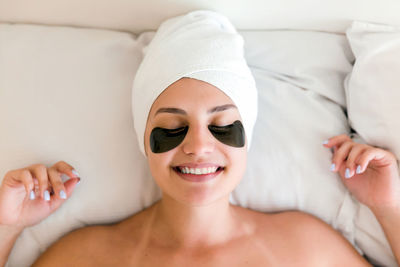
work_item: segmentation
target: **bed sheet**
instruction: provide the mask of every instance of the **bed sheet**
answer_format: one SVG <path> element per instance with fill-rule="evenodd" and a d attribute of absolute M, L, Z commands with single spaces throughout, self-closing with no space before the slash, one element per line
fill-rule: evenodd
<path fill-rule="evenodd" d="M 143 50 L 155 34 L 151 30 L 138 35 L 122 32 L 92 29 L 3 23 L 0 29 L 0 56 L 0 121 L 3 129 L 0 133 L 0 149 L 7 152 L 0 155 L 0 173 L 2 178 L 7 171 L 35 163 L 42 163 L 50 166 L 61 159 L 72 164 L 82 176 L 81 183 L 72 196 L 59 210 L 39 224 L 25 230 L 18 240 L 11 254 L 8 267 L 27 266 L 54 241 L 67 232 L 86 225 L 114 223 L 149 206 L 161 197 L 161 193 L 151 178 L 146 162 L 138 147 L 132 121 L 130 97 L 133 78 L 143 56 Z M 245 41 L 245 55 L 259 89 L 259 114 L 255 127 L 245 177 L 231 196 L 232 203 L 264 212 L 292 209 L 299 209 L 317 216 L 333 226 L 359 249 L 355 239 L 355 218 L 360 207 L 343 186 L 338 175 L 329 171 L 332 152 L 322 146 L 322 141 L 332 136 L 352 132 L 346 116 L 346 100 L 343 82 L 351 70 L 355 59 L 345 35 L 312 31 L 286 31 L 240 31 Z"/>

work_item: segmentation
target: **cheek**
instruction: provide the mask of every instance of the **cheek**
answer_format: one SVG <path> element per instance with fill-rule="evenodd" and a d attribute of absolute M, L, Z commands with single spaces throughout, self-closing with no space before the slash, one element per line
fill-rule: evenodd
<path fill-rule="evenodd" d="M 168 152 L 157 154 L 154 153 L 150 151 L 150 153 L 148 157 L 149 166 L 152 174 L 154 178 L 156 178 L 160 176 L 165 176 L 166 172 L 168 172 L 171 170 L 170 166 L 172 161 L 173 153 L 168 153 Z"/>
<path fill-rule="evenodd" d="M 235 170 L 235 172 L 238 172 L 238 174 L 242 175 L 244 172 L 246 168 L 247 160 L 247 152 L 246 148 L 244 148 L 236 149 L 238 148 L 230 150 L 229 155 L 229 156 L 231 160 L 231 168 Z"/>

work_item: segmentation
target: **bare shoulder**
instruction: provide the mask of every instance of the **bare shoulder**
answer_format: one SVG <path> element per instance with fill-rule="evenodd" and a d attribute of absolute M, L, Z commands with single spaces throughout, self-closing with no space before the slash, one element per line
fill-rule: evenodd
<path fill-rule="evenodd" d="M 273 223 L 281 228 L 281 230 L 285 236 L 290 236 L 289 238 L 294 246 L 291 251 L 296 251 L 302 255 L 306 255 L 307 261 L 310 265 L 323 266 L 371 266 L 357 251 L 343 235 L 328 224 L 313 215 L 297 211 L 286 211 L 288 212 L 277 213 L 272 217 Z"/>
<path fill-rule="evenodd" d="M 107 226 L 89 226 L 75 230 L 65 235 L 53 244 L 37 259 L 33 266 L 54 266 L 55 262 L 59 266 L 79 266 L 84 265 L 89 257 L 97 252 L 99 240 L 104 240 L 107 236 L 108 231 Z"/>
<path fill-rule="evenodd" d="M 32 267 L 41 266 L 55 266 L 55 262 L 57 266 L 91 266 L 112 265 L 116 262 L 108 262 L 116 259 L 123 260 L 124 252 L 128 251 L 132 252 L 140 235 L 146 215 L 149 213 L 147 209 L 127 218 L 120 222 L 112 225 L 100 225 L 84 227 L 73 231 L 65 235 L 49 247 L 37 260 Z"/>
<path fill-rule="evenodd" d="M 255 223 L 255 235 L 276 258 L 281 263 L 287 259 L 291 260 L 286 264 L 291 265 L 294 260 L 302 266 L 371 266 L 339 232 L 325 222 L 314 216 L 303 212 L 295 211 L 288 211 L 276 213 L 264 213 L 241 208 L 241 213 Z"/>

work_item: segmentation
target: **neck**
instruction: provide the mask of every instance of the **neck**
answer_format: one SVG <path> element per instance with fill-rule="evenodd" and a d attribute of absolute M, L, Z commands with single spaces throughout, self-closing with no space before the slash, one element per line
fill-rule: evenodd
<path fill-rule="evenodd" d="M 207 247 L 220 244 L 227 242 L 240 232 L 237 218 L 237 214 L 233 206 L 229 204 L 228 197 L 219 200 L 211 204 L 204 206 L 189 206 L 179 202 L 165 195 L 160 202 L 155 207 L 152 225 L 153 229 L 154 237 L 164 245 L 179 248 L 190 248 Z"/>

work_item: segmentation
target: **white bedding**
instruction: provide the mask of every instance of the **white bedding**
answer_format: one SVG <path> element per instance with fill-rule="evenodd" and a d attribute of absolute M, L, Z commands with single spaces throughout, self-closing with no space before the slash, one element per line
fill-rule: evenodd
<path fill-rule="evenodd" d="M 278 1 L 266 0 L 218 0 L 214 1 L 194 0 L 155 0 L 137 1 L 115 0 L 111 2 L 106 0 L 60 0 L 56 1 L 50 0 L 0 0 L 0 22 L 9 22 L 54 25 L 67 25 L 77 27 L 102 28 L 129 32 L 137 34 L 147 30 L 155 30 L 165 19 L 199 9 L 208 9 L 219 12 L 229 17 L 238 30 L 274 30 L 278 29 L 311 30 L 342 33 L 348 28 L 352 20 L 374 21 L 389 24 L 400 25 L 400 1 L 394 0 L 367 1 L 363 0 L 340 0 L 330 1 L 310 0 L 304 1 L 282 0 Z"/>
<path fill-rule="evenodd" d="M 400 112 L 399 100 L 400 96 L 400 78 L 399 74 L 400 66 L 400 27 L 355 21 L 346 33 L 357 60 L 351 73 L 346 77 L 345 84 L 346 101 L 350 126 L 369 144 L 391 150 L 396 156 L 400 160 L 400 122 L 399 118 Z M 381 228 L 371 211 L 365 206 L 361 205 L 355 220 L 356 229 L 355 236 L 357 242 L 365 253 L 376 255 L 376 262 L 383 262 L 391 266 L 395 266 L 388 244 L 384 238 Z"/>
<path fill-rule="evenodd" d="M 53 242 L 68 231 L 85 225 L 115 222 L 141 210 L 160 198 L 160 192 L 152 180 L 144 158 L 138 148 L 131 115 L 131 85 L 142 56 L 142 49 L 151 39 L 154 33 L 150 31 L 139 35 L 113 31 L 78 28 L 4 24 L 0 25 L 0 120 L 2 128 L 0 135 L 0 174 L 2 179 L 6 171 L 41 162 L 49 166 L 62 159 L 74 166 L 82 177 L 81 183 L 72 196 L 58 211 L 38 225 L 25 230 L 16 243 L 9 260 L 8 267 L 27 266 Z M 338 175 L 330 172 L 331 151 L 322 146 L 322 141 L 337 134 L 350 133 L 350 126 L 346 116 L 347 106 L 344 84 L 345 77 L 350 73 L 355 58 L 345 35 L 310 31 L 287 31 L 240 31 L 245 40 L 245 54 L 256 81 L 259 92 L 259 115 L 255 128 L 245 177 L 230 198 L 233 203 L 261 211 L 276 211 L 286 209 L 299 209 L 316 215 L 337 229 L 358 248 L 369 247 L 368 256 L 380 264 L 394 266 L 386 241 L 378 232 L 378 241 L 356 238 L 359 206 L 342 185 Z M 362 222 L 368 224 L 369 216 Z M 382 257 L 375 253 L 387 253 Z"/>

